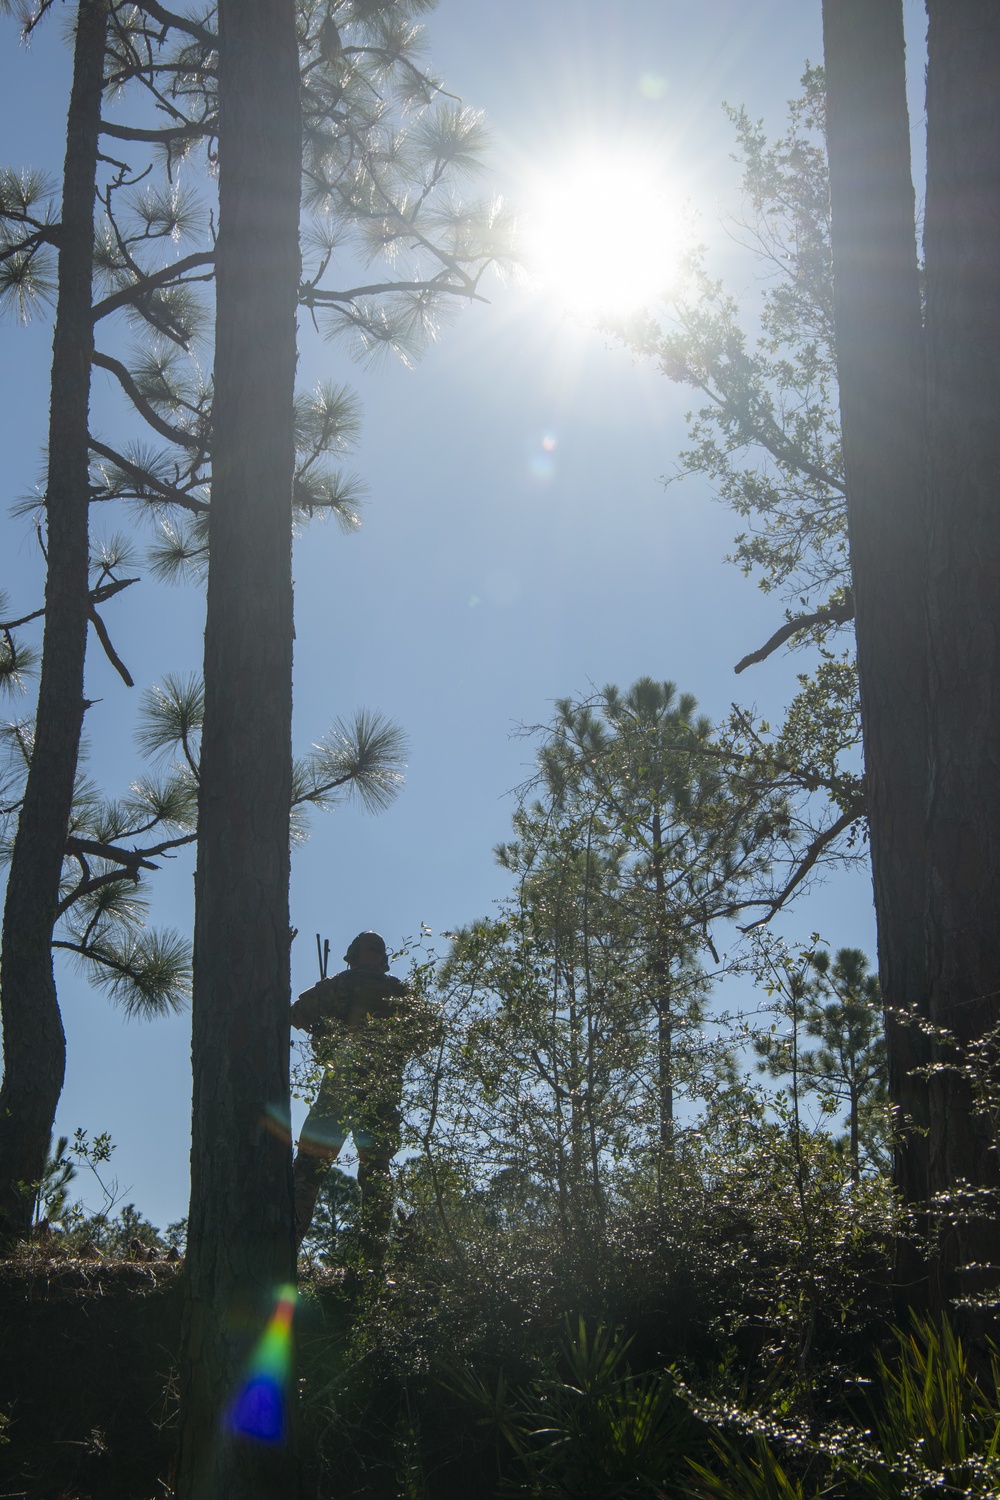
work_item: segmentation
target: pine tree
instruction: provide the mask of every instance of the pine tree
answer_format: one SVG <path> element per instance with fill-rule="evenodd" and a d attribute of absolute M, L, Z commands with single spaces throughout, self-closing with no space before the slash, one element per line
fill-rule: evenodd
<path fill-rule="evenodd" d="M 106 164 L 93 240 L 98 294 L 91 297 L 91 325 L 99 331 L 124 318 L 144 340 L 134 357 L 94 347 L 90 363 L 107 374 L 122 397 L 125 435 L 139 423 L 140 439 L 89 432 L 89 498 L 126 508 L 130 528 L 101 542 L 89 537 L 91 582 L 71 618 L 81 652 L 89 623 L 113 667 L 128 686 L 133 680 L 104 623 L 103 606 L 145 570 L 158 579 L 204 574 L 211 495 L 212 386 L 201 377 L 195 354 L 209 315 L 197 292 L 214 277 L 214 249 L 197 189 L 198 151 L 212 146 L 218 113 L 214 19 L 124 4 L 110 6 L 103 73 L 106 87 L 146 98 L 164 123 L 158 128 L 102 117 L 98 129 L 113 141 L 116 161 Z M 475 295 L 480 275 L 506 244 L 506 220 L 496 205 L 462 207 L 450 197 L 453 174 L 470 170 L 483 135 L 469 111 L 428 109 L 441 90 L 411 59 L 419 34 L 398 6 L 341 7 L 340 23 L 348 42 L 334 69 L 320 51 L 324 7 L 304 4 L 297 13 L 310 146 L 307 180 L 314 217 L 307 240 L 313 258 L 298 294 L 317 320 L 375 350 L 392 348 L 411 357 L 433 330 L 436 307 Z M 144 881 L 162 854 L 193 839 L 198 775 L 188 744 L 186 764 L 164 777 L 143 775 L 136 791 L 109 801 L 78 772 L 74 804 L 63 825 L 60 882 L 51 894 L 59 926 L 53 942 L 88 962 L 90 974 L 129 1009 L 149 1014 L 183 1001 L 187 986 L 187 946 L 178 936 L 145 931 Z M 30 1222 L 32 1187 L 42 1158 L 22 1154 L 50 1128 L 65 1060 L 57 1009 L 43 1037 L 44 1010 L 11 982 L 3 1007 L 12 1027 L 5 1077 L 10 1154 L 0 1149 L 0 1179 L 6 1179 L 15 1235 Z M 332 513 L 349 532 L 358 526 L 361 484 L 330 461 L 350 449 L 359 427 L 357 403 L 345 387 L 328 382 L 295 398 L 295 524 Z M 363 714 L 347 726 L 338 722 L 296 770 L 297 834 L 305 804 L 322 805 L 349 784 L 373 807 L 397 785 L 400 740 L 392 726 Z M 25 315 L 50 293 L 50 254 L 61 233 L 44 178 L 6 173 L 0 183 L 0 290 Z M 50 693 L 35 723 L 9 726 L 2 817 L 24 828 L 10 900 L 39 847 L 30 827 L 43 815 L 56 842 L 55 802 L 27 803 L 22 794 L 36 732 L 44 742 L 50 716 L 75 758 L 80 729 Z M 359 286 L 327 284 L 342 246 L 361 237 L 371 255 L 383 248 L 411 273 Z M 38 610 L 21 620 L 1 620 L 0 680 L 16 688 L 33 662 L 19 629 L 41 614 Z M 12 976 L 33 928 L 10 923 L 4 947 Z M 13 1096 L 33 1097 L 46 1076 L 36 1129 Z M 51 618 L 50 658 L 70 629 Z M 53 578 L 62 564 L 56 533 L 47 542 Z M 167 685 L 163 701 L 176 716 L 185 700 Z M 412 128 L 400 130 L 392 111 L 416 115 Z M 130 151 L 143 163 L 131 171 L 119 158 Z M 138 535 L 153 528 L 144 560 Z M 34 939 L 34 960 L 52 970 Z M 39 4 L 31 25 L 51 7 Z"/>
<path fill-rule="evenodd" d="M 79 0 L 59 235 L 58 288 L 53 350 L 46 501 L 48 549 L 44 642 L 34 740 L 11 859 L 4 910 L 0 982 L 3 1004 L 5 1072 L 0 1097 L 0 1238 L 23 1233 L 31 1222 L 37 1183 L 43 1172 L 65 1065 L 65 1042 L 56 995 L 51 949 L 84 710 L 83 673 L 88 621 L 90 463 L 88 421 L 91 352 L 93 347 L 92 298 L 95 186 L 108 12 L 108 0 Z M 7 289 L 29 282 L 36 252 L 29 247 L 8 256 Z"/>
<path fill-rule="evenodd" d="M 1000 14 L 987 3 L 928 3 L 927 164 L 923 298 L 917 272 L 901 5 L 895 0 L 870 5 L 840 0 L 824 5 L 838 361 L 857 625 L 882 990 L 891 1009 L 890 1083 L 912 1143 L 904 1144 L 901 1186 L 915 1208 L 931 1202 L 939 1239 L 928 1292 L 917 1284 L 905 1290 L 941 1309 L 958 1302 L 977 1329 L 995 1287 L 992 1232 L 981 1207 L 1000 1193 L 996 1145 L 984 1121 L 970 1070 L 971 1055 L 997 1036 L 1000 963 L 991 895 L 997 876 L 996 703 L 995 588 L 998 358 L 1000 346 L 1000 273 L 994 228 L 1000 213 L 1000 171 L 993 150 L 998 104 L 992 80 L 1000 53 Z"/>
<path fill-rule="evenodd" d="M 798 970 L 790 969 L 786 997 L 779 1010 L 793 1028 L 788 1034 L 767 1033 L 754 1039 L 754 1048 L 765 1061 L 760 1065 L 774 1078 L 785 1077 L 795 1069 L 795 1086 L 803 1093 L 815 1093 L 827 1120 L 847 1111 L 847 1135 L 836 1142 L 847 1153 L 854 1185 L 858 1186 L 863 1168 L 882 1170 L 887 1161 L 889 1140 L 886 1048 L 878 977 L 869 972 L 867 958 L 860 949 L 839 949 L 832 961 L 826 949 L 809 950 Z M 818 1038 L 820 1046 L 810 1051 L 799 1042 L 799 1027 L 806 1037 Z"/>
<path fill-rule="evenodd" d="M 222 0 L 219 9 L 219 231 L 216 249 L 216 325 L 204 717 L 200 761 L 194 952 L 192 1188 L 187 1247 L 179 1494 L 207 1500 L 285 1494 L 294 1481 L 287 1444 L 270 1451 L 219 1424 L 244 1372 L 249 1347 L 234 1326 L 263 1327 L 278 1288 L 295 1283 L 290 1137 L 269 1129 L 272 1118 L 289 1119 L 289 853 L 292 776 L 291 734 L 292 622 L 291 544 L 301 135 L 294 0 Z M 278 1389 L 271 1397 L 283 1405 L 291 1392 Z"/>
<path fill-rule="evenodd" d="M 717 960 L 711 933 L 715 922 L 768 902 L 770 864 L 789 827 L 784 797 L 765 781 L 747 781 L 705 717 L 696 717 L 693 695 L 677 695 L 673 684 L 642 678 L 624 693 L 611 685 L 589 703 L 561 700 L 540 755 L 540 781 L 556 818 L 571 812 L 586 834 L 588 847 L 616 848 L 621 870 L 617 899 L 621 926 L 646 971 L 644 990 L 655 1021 L 660 1152 L 669 1156 L 673 1134 L 676 1048 L 699 1023 L 703 985 L 697 977 L 699 957 L 708 952 Z"/>

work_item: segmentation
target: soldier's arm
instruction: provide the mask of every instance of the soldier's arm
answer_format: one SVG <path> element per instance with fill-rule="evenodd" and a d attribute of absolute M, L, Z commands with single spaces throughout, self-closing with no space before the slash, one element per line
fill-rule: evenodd
<path fill-rule="evenodd" d="M 297 1001 L 291 1006 L 291 1023 L 296 1028 L 311 1032 L 319 1022 L 329 1015 L 338 995 L 334 977 L 330 977 L 318 982 L 300 995 Z"/>
<path fill-rule="evenodd" d="M 301 994 L 297 1000 L 292 1004 L 290 1013 L 292 1026 L 305 1031 L 309 1031 L 318 1019 L 319 1013 L 316 993 L 317 984 Z"/>

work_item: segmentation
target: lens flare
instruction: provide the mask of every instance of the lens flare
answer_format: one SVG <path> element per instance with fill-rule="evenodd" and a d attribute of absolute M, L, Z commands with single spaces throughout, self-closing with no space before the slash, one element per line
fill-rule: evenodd
<path fill-rule="evenodd" d="M 263 1127 L 270 1134 L 284 1143 L 291 1143 L 291 1137 L 290 1115 L 288 1106 L 284 1104 L 268 1104 L 264 1110 L 262 1118 Z"/>
<path fill-rule="evenodd" d="M 267 1443 L 279 1443 L 284 1439 L 286 1428 L 286 1394 L 291 1368 L 291 1330 L 297 1295 L 296 1287 L 286 1286 L 279 1289 L 274 1310 L 249 1363 L 245 1380 L 229 1409 L 226 1423 L 232 1433 Z"/>

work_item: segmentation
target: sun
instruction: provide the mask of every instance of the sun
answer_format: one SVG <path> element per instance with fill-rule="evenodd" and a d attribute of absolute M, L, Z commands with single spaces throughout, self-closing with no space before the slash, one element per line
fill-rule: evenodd
<path fill-rule="evenodd" d="M 682 205 L 668 192 L 663 163 L 626 148 L 585 150 L 556 167 L 538 171 L 527 196 L 524 227 L 524 252 L 527 269 L 536 286 L 566 310 L 587 321 L 625 317 L 659 300 L 676 272 L 683 229 Z"/>

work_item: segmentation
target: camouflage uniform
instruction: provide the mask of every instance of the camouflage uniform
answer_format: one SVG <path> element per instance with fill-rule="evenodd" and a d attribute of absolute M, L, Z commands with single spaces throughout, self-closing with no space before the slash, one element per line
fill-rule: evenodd
<path fill-rule="evenodd" d="M 321 1183 L 350 1133 L 359 1154 L 358 1182 L 362 1192 L 362 1213 L 370 1238 L 381 1238 L 388 1229 L 392 1201 L 389 1165 L 400 1146 L 402 1073 L 407 1059 L 428 1046 L 428 1015 L 403 982 L 375 967 L 356 965 L 309 988 L 291 1008 L 292 1025 L 311 1033 L 317 1057 L 326 1067 L 316 1098 L 303 1125 L 294 1164 L 295 1230 L 300 1241 L 308 1229 Z"/>

